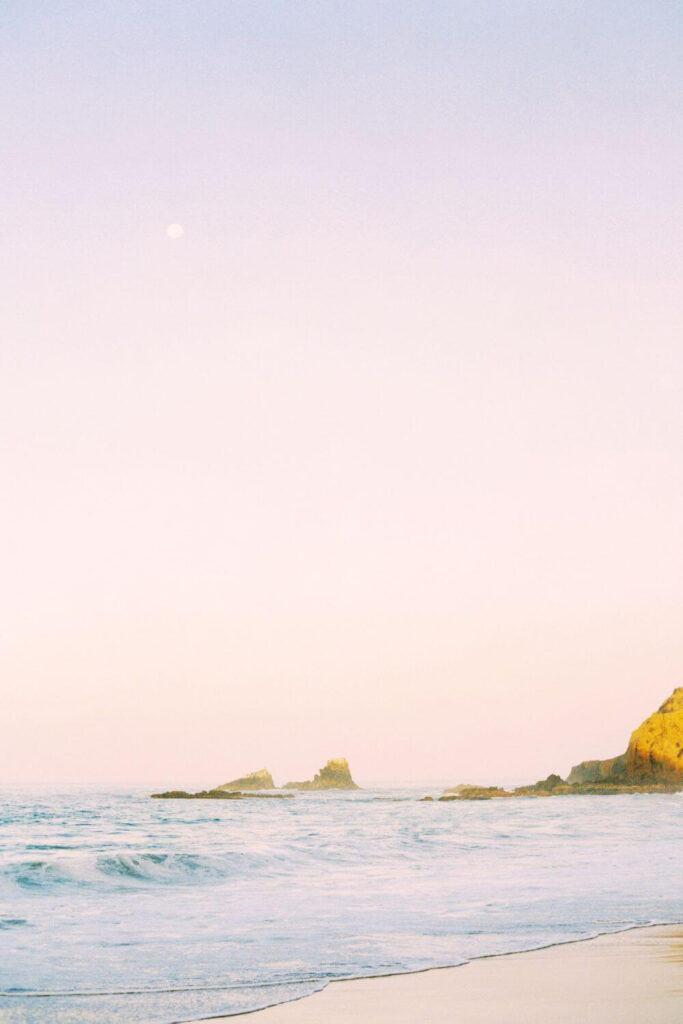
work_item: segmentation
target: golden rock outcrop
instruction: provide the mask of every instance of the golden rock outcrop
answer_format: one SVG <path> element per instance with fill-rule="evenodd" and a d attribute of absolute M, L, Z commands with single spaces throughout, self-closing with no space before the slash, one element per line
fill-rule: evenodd
<path fill-rule="evenodd" d="M 512 792 L 499 787 L 461 786 L 446 790 L 440 801 L 457 800 L 489 799 L 509 796 L 530 797 L 678 792 L 683 790 L 683 687 L 678 687 L 666 701 L 633 732 L 626 753 L 609 759 L 585 761 L 573 767 L 566 781 L 554 774 L 532 785 L 518 787 Z"/>
<path fill-rule="evenodd" d="M 683 687 L 678 687 L 656 712 L 649 717 L 633 732 L 626 752 L 618 757 L 600 761 L 585 761 L 573 767 L 566 781 L 571 785 L 580 785 L 593 783 L 622 784 L 636 784 L 648 782 L 683 782 Z"/>
<path fill-rule="evenodd" d="M 325 766 L 315 775 L 313 780 L 302 782 L 289 782 L 283 788 L 288 789 L 311 790 L 336 789 L 355 789 L 359 788 L 352 778 L 348 762 L 345 758 L 330 759 Z"/>
<path fill-rule="evenodd" d="M 656 712 L 649 717 L 633 732 L 625 756 L 626 760 L 625 773 L 627 778 L 640 778 L 644 777 L 675 781 L 683 779 L 683 687 L 678 687 Z"/>

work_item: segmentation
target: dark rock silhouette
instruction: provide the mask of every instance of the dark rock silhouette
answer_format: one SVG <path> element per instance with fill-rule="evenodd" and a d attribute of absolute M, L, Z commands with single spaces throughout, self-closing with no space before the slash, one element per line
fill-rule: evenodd
<path fill-rule="evenodd" d="M 256 799 L 284 799 L 293 797 L 293 794 L 244 792 L 234 791 L 218 788 L 194 793 L 177 790 L 151 794 L 151 798 L 162 799 L 206 799 L 229 800 Z"/>

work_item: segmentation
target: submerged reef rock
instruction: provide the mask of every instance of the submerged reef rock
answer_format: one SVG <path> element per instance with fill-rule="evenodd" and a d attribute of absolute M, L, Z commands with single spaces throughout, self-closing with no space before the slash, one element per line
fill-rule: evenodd
<path fill-rule="evenodd" d="M 445 794 L 438 798 L 440 802 L 448 801 L 467 800 L 485 800 L 504 797 L 512 797 L 512 793 L 500 787 L 494 786 L 487 787 L 470 785 L 461 785 L 445 790 Z"/>
<path fill-rule="evenodd" d="M 176 790 L 151 794 L 151 798 L 162 799 L 209 799 L 230 800 L 253 799 L 284 799 L 293 797 L 293 794 L 275 793 L 247 793 L 219 788 L 192 793 Z"/>
<path fill-rule="evenodd" d="M 261 769 L 216 787 L 217 790 L 224 791 L 242 791 L 265 790 L 271 790 L 276 788 L 271 773 L 266 769 Z"/>
<path fill-rule="evenodd" d="M 683 687 L 678 687 L 659 709 L 642 723 L 632 734 L 626 752 L 616 757 L 601 761 L 584 761 L 572 768 L 567 780 L 569 785 L 604 784 L 610 786 L 646 786 L 663 783 L 683 786 Z"/>
<path fill-rule="evenodd" d="M 552 774 L 550 784 L 544 780 L 528 786 L 522 786 L 510 791 L 497 787 L 464 786 L 458 787 L 459 793 L 447 793 L 438 798 L 439 802 L 484 800 L 507 797 L 519 798 L 524 797 L 539 798 L 559 796 L 604 795 L 655 793 L 668 793 L 677 792 L 683 789 L 683 783 L 675 783 L 660 781 L 633 783 L 624 782 L 610 783 L 606 782 L 577 784 L 571 785 L 561 780 L 555 782 L 560 777 Z"/>
<path fill-rule="evenodd" d="M 310 790 L 320 790 L 333 789 L 354 790 L 359 788 L 352 778 L 348 762 L 345 758 L 330 759 L 325 766 L 316 774 L 313 780 L 302 782 L 289 782 L 283 788 L 287 789 Z"/>

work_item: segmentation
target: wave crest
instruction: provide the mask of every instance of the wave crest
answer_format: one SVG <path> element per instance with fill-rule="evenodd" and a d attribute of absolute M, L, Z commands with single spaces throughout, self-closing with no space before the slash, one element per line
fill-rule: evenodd
<path fill-rule="evenodd" d="M 213 857 L 192 853 L 120 851 L 116 853 L 85 856 L 81 853 L 74 856 L 59 856 L 48 859 L 27 859 L 4 865 L 1 874 L 7 884 L 29 890 L 51 888 L 64 885 L 95 887 L 110 885 L 175 885 L 208 883 L 244 873 L 254 867 L 253 858 L 246 854 L 236 853 Z"/>
<path fill-rule="evenodd" d="M 229 865 L 225 863 L 223 858 L 218 859 L 197 854 L 181 853 L 158 853 L 154 852 L 138 853 L 125 852 L 106 856 L 98 856 L 96 864 L 98 872 L 108 877 L 138 881 L 165 883 L 193 882 L 205 879 L 218 879 L 226 876 L 229 872 Z"/>

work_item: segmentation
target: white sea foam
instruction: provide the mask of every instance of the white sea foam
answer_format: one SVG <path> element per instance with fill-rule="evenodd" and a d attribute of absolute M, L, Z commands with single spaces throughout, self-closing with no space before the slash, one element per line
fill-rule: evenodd
<path fill-rule="evenodd" d="M 300 794 L 292 801 L 194 802 L 152 801 L 143 793 L 5 792 L 0 807 L 0 1017 L 9 1024 L 86 1024 L 97 1021 L 156 1024 L 252 1009 L 310 993 L 334 978 L 389 973 L 462 962 L 473 957 L 540 946 L 647 923 L 683 920 L 683 890 L 680 879 L 681 801 L 668 795 L 526 799 L 480 803 L 420 803 L 418 791 Z"/>

